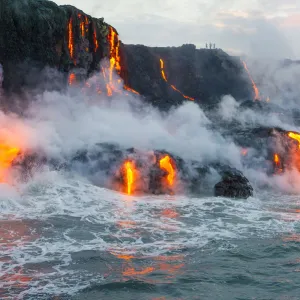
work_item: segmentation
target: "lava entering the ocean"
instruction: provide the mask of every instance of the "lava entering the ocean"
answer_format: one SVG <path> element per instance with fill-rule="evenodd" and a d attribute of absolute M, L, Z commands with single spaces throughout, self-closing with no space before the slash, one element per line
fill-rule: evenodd
<path fill-rule="evenodd" d="M 11 166 L 13 162 L 16 158 L 20 152 L 20 150 L 18 147 L 14 146 L 10 146 L 5 143 L 1 143 L 0 146 L 0 182 L 5 182 L 5 178 L 7 174 L 7 172 Z"/>
<path fill-rule="evenodd" d="M 126 175 L 126 186 L 127 194 L 130 195 L 132 194 L 134 188 L 135 176 L 135 168 L 132 162 L 127 161 L 124 166 Z"/>
<path fill-rule="evenodd" d="M 181 94 L 184 98 L 189 100 L 194 101 L 195 99 L 184 94 L 173 85 L 170 84 L 167 79 L 166 76 L 164 68 L 164 63 L 163 59 L 160 58 L 160 63 L 161 75 L 164 81 L 168 83 L 172 89 Z"/>
<path fill-rule="evenodd" d="M 139 181 L 140 179 L 139 170 L 137 169 L 135 161 L 129 160 L 125 160 L 127 161 L 124 161 L 119 170 L 119 175 L 117 175 L 119 183 L 119 187 L 115 186 L 116 189 L 117 187 L 117 190 L 122 192 L 128 195 L 134 195 L 137 191 L 139 187 Z"/>
<path fill-rule="evenodd" d="M 159 163 L 159 167 L 167 173 L 165 182 L 163 182 L 163 186 L 165 186 L 173 190 L 175 184 L 176 172 L 175 167 L 175 163 L 172 158 L 168 155 L 165 155 L 164 157 L 160 159 Z"/>
<path fill-rule="evenodd" d="M 254 81 L 252 77 L 245 61 L 242 61 L 244 67 L 247 73 L 252 84 L 253 89 L 255 96 L 254 100 L 260 100 L 260 95 L 259 90 Z"/>

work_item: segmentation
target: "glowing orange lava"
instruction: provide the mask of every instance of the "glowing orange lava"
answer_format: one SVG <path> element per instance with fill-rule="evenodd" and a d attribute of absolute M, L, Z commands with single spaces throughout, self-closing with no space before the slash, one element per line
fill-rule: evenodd
<path fill-rule="evenodd" d="M 128 195 L 132 195 L 133 189 L 134 189 L 135 175 L 135 167 L 133 163 L 128 161 L 126 161 L 124 167 L 125 171 L 125 175 L 126 191 Z"/>
<path fill-rule="evenodd" d="M 70 55 L 71 58 L 74 59 L 74 48 L 73 41 L 74 43 L 73 38 L 73 29 L 72 18 L 70 18 L 68 26 L 68 47 Z"/>
<path fill-rule="evenodd" d="M 299 144 L 299 150 L 300 148 L 300 135 L 293 132 L 289 132 L 288 134 L 288 138 L 289 137 L 292 139 L 296 140 Z"/>
<path fill-rule="evenodd" d="M 96 29 L 94 28 L 93 36 L 94 44 L 94 52 L 97 52 L 99 46 L 98 43 Z"/>
<path fill-rule="evenodd" d="M 252 85 L 255 96 L 254 100 L 260 100 L 260 97 L 259 90 L 254 81 L 252 77 L 245 61 L 242 61 L 244 67 L 248 75 L 250 80 L 251 80 Z"/>
<path fill-rule="evenodd" d="M 140 95 L 138 92 L 133 89 L 132 89 L 126 85 L 124 85 L 124 89 L 138 95 Z"/>
<path fill-rule="evenodd" d="M 164 81 L 168 83 L 164 69 L 164 62 L 160 57 L 160 63 L 161 75 Z M 173 85 L 170 84 L 171 88 L 182 95 L 184 98 L 189 100 L 194 101 L 195 99 L 184 94 Z"/>
<path fill-rule="evenodd" d="M 276 168 L 276 170 L 274 170 L 278 173 L 281 173 L 283 170 L 281 165 L 281 161 L 279 156 L 276 152 L 274 155 L 274 161 Z"/>
<path fill-rule="evenodd" d="M 81 36 L 84 37 L 85 35 L 85 22 L 83 21 L 80 22 Z"/>
<path fill-rule="evenodd" d="M 168 173 L 167 178 L 168 185 L 171 187 L 174 185 L 176 173 L 174 169 L 172 164 L 173 162 L 169 155 L 165 155 L 159 162 L 160 166 L 160 168 L 164 170 Z"/>
<path fill-rule="evenodd" d="M 69 85 L 73 85 L 76 81 L 76 77 L 75 73 L 71 73 L 69 76 L 68 83 Z"/>
<path fill-rule="evenodd" d="M 18 147 L 14 146 L 10 146 L 5 143 L 1 143 L 0 146 L 0 182 L 5 182 L 5 179 L 7 172 L 11 166 L 14 160 L 18 155 L 20 153 L 20 149 Z"/>
<path fill-rule="evenodd" d="M 121 72 L 120 57 L 119 49 L 120 45 L 120 41 L 117 34 L 112 27 L 109 27 L 108 41 L 110 46 L 109 62 L 109 66 L 108 69 L 105 69 L 104 72 L 108 71 L 108 76 L 104 74 L 104 79 L 106 80 L 107 94 L 108 96 L 112 96 L 113 92 L 120 92 L 117 88 L 117 82 L 113 78 L 113 73 L 115 70 L 119 76 Z M 97 45 L 96 48 L 98 47 Z"/>

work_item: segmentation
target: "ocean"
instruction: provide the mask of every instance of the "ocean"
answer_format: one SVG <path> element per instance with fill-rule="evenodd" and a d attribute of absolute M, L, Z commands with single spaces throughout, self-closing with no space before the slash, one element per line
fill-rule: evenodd
<path fill-rule="evenodd" d="M 0 299 L 51 299 L 55 300 L 76 299 L 134 299 L 157 300 L 178 299 L 300 299 L 300 201 L 298 196 L 269 191 L 257 191 L 254 197 L 244 200 L 210 197 L 190 198 L 184 195 L 168 196 L 129 196 L 92 185 L 85 180 L 51 171 L 17 188 L 2 185 L 0 199 Z"/>

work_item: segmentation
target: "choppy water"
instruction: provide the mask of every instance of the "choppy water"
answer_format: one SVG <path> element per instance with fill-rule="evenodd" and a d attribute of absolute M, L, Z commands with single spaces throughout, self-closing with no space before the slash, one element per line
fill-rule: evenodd
<path fill-rule="evenodd" d="M 6 186 L 1 187 L 0 252 L 0 299 L 143 299 L 147 300 L 184 299 L 300 299 L 300 200 L 298 196 L 275 195 L 261 193 L 247 200 L 233 200 L 222 198 L 188 198 L 184 196 L 140 197 L 129 197 L 76 180 L 65 180 L 58 174 L 53 173 L 50 177 L 38 179 L 13 191 Z"/>

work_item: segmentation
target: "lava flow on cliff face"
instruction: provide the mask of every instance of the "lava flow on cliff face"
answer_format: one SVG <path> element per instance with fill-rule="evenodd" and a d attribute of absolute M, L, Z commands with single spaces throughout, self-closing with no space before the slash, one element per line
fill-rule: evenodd
<path fill-rule="evenodd" d="M 164 190 L 169 191 L 172 193 L 174 192 L 176 175 L 176 165 L 174 161 L 169 155 L 164 155 L 159 161 L 159 165 L 161 170 L 165 171 L 166 175 L 163 177 L 161 179 L 162 186 Z"/>
<path fill-rule="evenodd" d="M 68 46 L 70 57 L 73 61 L 74 59 L 74 44 L 73 29 L 73 25 L 72 18 L 70 18 L 68 25 Z"/>
<path fill-rule="evenodd" d="M 113 74 L 115 71 L 120 78 L 121 76 L 122 67 L 121 64 L 120 41 L 117 33 L 110 25 L 109 29 L 109 33 L 107 37 L 107 38 L 109 45 L 109 66 L 103 70 L 103 75 L 106 82 L 107 94 L 108 96 L 112 96 L 113 92 L 118 93 L 122 93 L 122 90 L 118 89 L 121 83 L 121 79 L 114 79 Z M 139 93 L 131 88 L 124 84 L 123 88 L 126 90 L 139 95 Z"/>
<path fill-rule="evenodd" d="M 124 173 L 125 179 L 124 177 L 125 185 L 125 190 L 128 195 L 132 195 L 136 188 L 136 184 L 138 177 L 137 179 L 138 172 L 135 167 L 134 162 L 126 161 L 123 167 L 124 169 Z"/>
<path fill-rule="evenodd" d="M 164 81 L 169 84 L 171 88 L 175 91 L 179 93 L 186 99 L 191 100 L 189 101 L 194 101 L 195 99 L 184 94 L 173 85 L 168 82 L 165 72 L 164 62 L 162 58 L 160 58 L 160 65 L 161 75 Z"/>
<path fill-rule="evenodd" d="M 246 71 L 252 84 L 252 86 L 254 94 L 254 100 L 260 100 L 260 95 L 259 90 L 252 77 L 247 65 L 245 61 L 242 61 L 244 68 Z"/>

